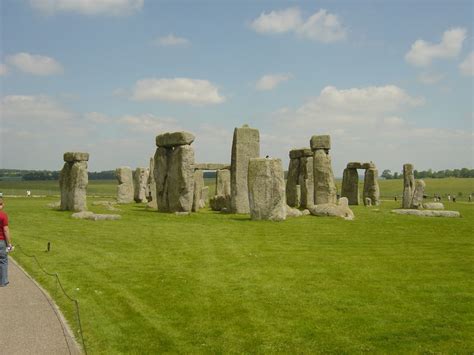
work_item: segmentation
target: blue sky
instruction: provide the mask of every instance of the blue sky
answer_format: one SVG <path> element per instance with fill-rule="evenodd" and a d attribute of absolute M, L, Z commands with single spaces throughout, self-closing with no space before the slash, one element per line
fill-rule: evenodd
<path fill-rule="evenodd" d="M 381 170 L 400 171 L 403 163 L 412 162 L 419 170 L 468 167 L 473 165 L 473 1 L 218 1 L 83 0 L 6 0 L 1 2 L 1 28 L 0 75 L 1 86 L 0 167 L 6 168 L 59 169 L 62 164 L 62 152 L 75 150 L 91 153 L 90 170 L 104 170 L 126 165 L 133 167 L 146 166 L 154 151 L 154 136 L 165 131 L 187 130 L 195 134 L 196 162 L 229 162 L 233 129 L 247 123 L 261 131 L 261 154 L 281 158 L 287 166 L 289 149 L 308 146 L 312 134 L 331 134 L 333 163 L 336 175 L 340 176 L 347 162 L 373 160 Z"/>

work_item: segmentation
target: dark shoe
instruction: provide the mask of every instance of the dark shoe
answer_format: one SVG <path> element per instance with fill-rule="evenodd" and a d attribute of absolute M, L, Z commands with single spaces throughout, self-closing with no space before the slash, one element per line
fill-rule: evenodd
<path fill-rule="evenodd" d="M 2 285 L 0 285 L 0 287 L 4 287 L 8 285 L 10 283 L 8 282 Z"/>

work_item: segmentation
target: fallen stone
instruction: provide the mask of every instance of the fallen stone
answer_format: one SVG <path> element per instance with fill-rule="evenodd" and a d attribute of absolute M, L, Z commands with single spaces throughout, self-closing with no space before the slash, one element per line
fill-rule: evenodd
<path fill-rule="evenodd" d="M 445 207 L 444 207 L 443 203 L 439 202 L 427 202 L 422 204 L 425 209 L 436 210 L 444 210 Z"/>
<path fill-rule="evenodd" d="M 328 135 L 315 135 L 311 137 L 310 141 L 310 145 L 312 150 L 323 149 L 327 150 L 331 149 L 331 145 L 330 136 Z"/>
<path fill-rule="evenodd" d="M 93 204 L 91 205 L 96 206 L 102 206 L 113 205 L 117 203 L 114 201 L 95 201 L 91 203 Z"/>
<path fill-rule="evenodd" d="M 72 218 L 77 219 L 84 219 L 97 221 L 100 220 L 116 220 L 121 219 L 121 215 L 111 214 L 96 214 L 92 212 L 88 211 L 81 211 L 83 212 L 79 212 L 72 214 Z"/>
<path fill-rule="evenodd" d="M 300 209 L 289 207 L 291 206 L 286 205 L 286 216 L 289 217 L 299 217 L 303 215 L 302 211 L 298 210 Z"/>
<path fill-rule="evenodd" d="M 71 162 L 71 163 L 75 162 L 84 161 L 88 161 L 89 159 L 89 153 L 81 152 L 65 152 L 63 156 L 63 160 L 66 162 Z"/>
<path fill-rule="evenodd" d="M 461 217 L 460 213 L 457 211 L 434 210 L 427 210 L 405 209 L 396 209 L 391 211 L 393 213 L 403 215 L 412 215 L 426 217 L 443 217 L 454 218 Z"/>
<path fill-rule="evenodd" d="M 250 215 L 252 220 L 263 220 L 280 221 L 286 219 L 286 209 L 285 186 L 284 176 L 281 159 L 253 158 L 249 160 L 248 171 L 248 195 L 250 210 Z"/>
<path fill-rule="evenodd" d="M 338 205 L 330 203 L 331 204 L 323 204 L 311 206 L 309 210 L 311 214 L 320 217 L 338 217 L 342 218 L 346 220 L 353 220 L 355 217 L 351 209 L 346 205 Z"/>
<path fill-rule="evenodd" d="M 190 212 L 175 212 L 173 213 L 177 216 L 186 216 L 190 215 Z"/>
<path fill-rule="evenodd" d="M 47 207 L 54 208 L 59 208 L 61 204 L 61 202 L 59 201 L 55 202 L 54 202 L 47 204 Z"/>
<path fill-rule="evenodd" d="M 192 133 L 186 132 L 169 132 L 156 136 L 156 147 L 172 147 L 184 145 L 190 145 L 194 141 L 195 137 Z"/>

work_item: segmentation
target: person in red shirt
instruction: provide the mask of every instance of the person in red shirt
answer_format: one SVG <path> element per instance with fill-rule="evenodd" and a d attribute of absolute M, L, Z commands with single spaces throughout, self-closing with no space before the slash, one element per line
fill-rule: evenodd
<path fill-rule="evenodd" d="M 11 241 L 8 224 L 8 218 L 7 214 L 3 211 L 4 207 L 4 201 L 0 196 L 0 287 L 4 287 L 9 283 L 8 278 L 8 251 L 12 251 L 12 246 Z"/>

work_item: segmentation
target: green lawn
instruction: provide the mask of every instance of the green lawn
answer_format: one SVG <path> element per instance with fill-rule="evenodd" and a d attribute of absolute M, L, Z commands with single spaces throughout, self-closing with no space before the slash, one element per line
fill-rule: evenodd
<path fill-rule="evenodd" d="M 247 215 L 218 214 L 207 210 L 185 217 L 149 211 L 142 204 L 120 205 L 122 220 L 97 222 L 73 220 L 68 212 L 59 212 L 45 206 L 58 198 L 7 198 L 7 211 L 10 215 L 12 236 L 25 252 L 35 254 L 49 272 L 58 272 L 67 291 L 79 300 L 86 343 L 90 353 L 155 353 L 170 352 L 193 353 L 352 353 L 356 352 L 399 353 L 472 353 L 474 349 L 473 225 L 474 204 L 450 203 L 445 207 L 461 211 L 463 219 L 423 218 L 390 214 L 390 209 L 397 207 L 394 201 L 384 202 L 380 208 L 354 207 L 355 221 L 308 216 L 277 223 L 250 221 Z M 53 280 L 43 276 L 34 263 L 18 250 L 12 256 L 50 291 L 76 330 L 72 304 L 61 297 Z M 91 206 L 92 211 L 107 213 L 101 206 Z M 51 253 L 44 252 L 48 240 L 52 243 Z"/>

